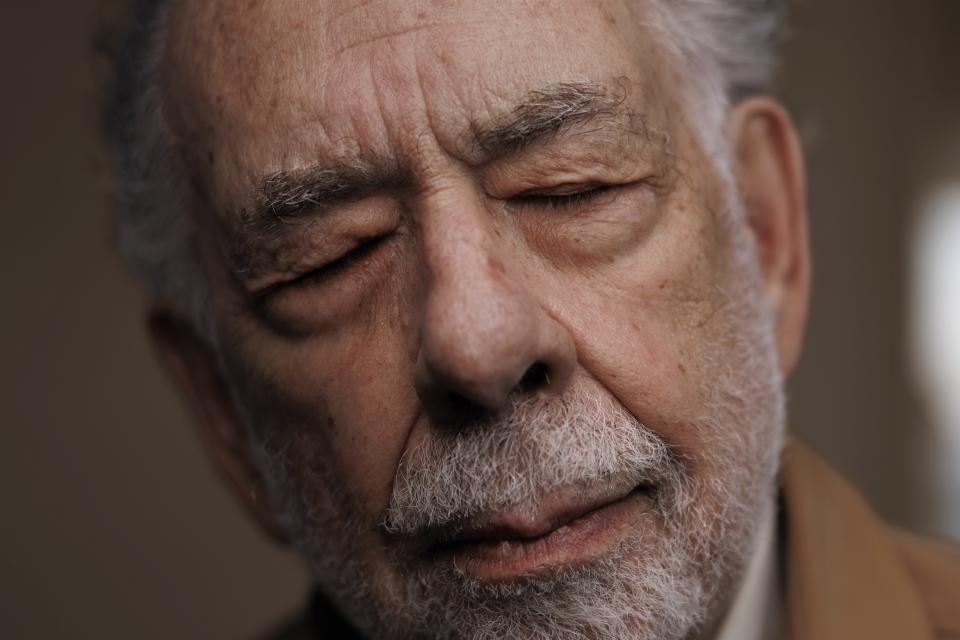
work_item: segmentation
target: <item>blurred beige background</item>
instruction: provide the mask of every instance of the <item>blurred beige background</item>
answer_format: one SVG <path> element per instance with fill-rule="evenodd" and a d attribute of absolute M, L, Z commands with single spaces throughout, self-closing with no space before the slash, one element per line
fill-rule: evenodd
<path fill-rule="evenodd" d="M 3 444 L 0 448 L 0 638 L 233 638 L 249 636 L 301 604 L 306 582 L 294 559 L 271 547 L 243 518 L 206 466 L 183 409 L 155 366 L 142 329 L 142 298 L 112 252 L 96 135 L 95 82 L 90 43 L 104 0 L 37 1 L 5 5 L 3 22 L 0 181 L 3 196 L 0 336 Z M 785 61 L 781 94 L 796 113 L 809 148 L 816 278 L 807 354 L 790 386 L 792 423 L 866 492 L 878 509 L 895 523 L 943 532 L 944 492 L 937 503 L 926 456 L 935 439 L 912 380 L 908 351 L 909 245 L 914 215 L 928 188 L 960 164 L 950 165 L 950 141 L 960 139 L 960 2 L 949 0 L 805 0 L 795 7 Z"/>

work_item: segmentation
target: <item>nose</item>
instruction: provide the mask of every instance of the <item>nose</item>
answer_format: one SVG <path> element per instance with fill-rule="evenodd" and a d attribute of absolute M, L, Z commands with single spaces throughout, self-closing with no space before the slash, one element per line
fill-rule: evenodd
<path fill-rule="evenodd" d="M 522 243 L 509 240 L 502 229 L 498 235 L 490 216 L 471 194 L 450 192 L 438 197 L 422 218 L 422 245 L 427 287 L 415 375 L 417 393 L 428 414 L 445 424 L 458 424 L 480 415 L 496 413 L 513 393 L 559 393 L 566 387 L 577 359 L 572 338 L 563 325 L 544 308 L 518 275 Z"/>

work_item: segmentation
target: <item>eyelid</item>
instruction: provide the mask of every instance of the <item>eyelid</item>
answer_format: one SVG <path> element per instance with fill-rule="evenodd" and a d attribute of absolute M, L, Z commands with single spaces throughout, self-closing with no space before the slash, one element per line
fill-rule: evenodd
<path fill-rule="evenodd" d="M 522 192 L 508 199 L 521 206 L 541 206 L 551 208 L 559 208 L 572 206 L 589 202 L 603 195 L 607 195 L 614 190 L 625 185 L 597 182 L 571 183 L 548 188 L 540 188 Z"/>
<path fill-rule="evenodd" d="M 360 262 L 366 259 L 379 248 L 389 236 L 388 234 L 368 237 L 361 240 L 344 253 L 330 260 L 307 269 L 287 279 L 273 284 L 255 293 L 254 297 L 258 300 L 265 300 L 273 293 L 281 290 L 320 283 L 358 266 Z"/>
<path fill-rule="evenodd" d="M 579 183 L 563 183 L 554 186 L 532 189 L 520 193 L 517 197 L 544 196 L 558 196 L 571 195 L 598 190 L 614 186 L 610 184 L 597 181 L 591 181 Z"/>

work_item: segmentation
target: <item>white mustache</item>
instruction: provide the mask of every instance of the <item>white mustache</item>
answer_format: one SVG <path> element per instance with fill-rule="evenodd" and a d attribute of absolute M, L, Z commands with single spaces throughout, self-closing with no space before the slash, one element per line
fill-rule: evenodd
<path fill-rule="evenodd" d="M 427 529 L 445 526 L 480 515 L 518 509 L 533 513 L 541 499 L 556 489 L 572 487 L 587 493 L 611 478 L 629 478 L 636 486 L 642 483 L 658 487 L 677 482 L 678 466 L 667 445 L 623 407 L 599 394 L 577 386 L 561 397 L 548 400 L 535 397 L 517 398 L 495 419 L 448 434 L 433 435 L 405 453 L 398 469 L 389 505 L 380 523 L 391 534 L 415 535 Z"/>

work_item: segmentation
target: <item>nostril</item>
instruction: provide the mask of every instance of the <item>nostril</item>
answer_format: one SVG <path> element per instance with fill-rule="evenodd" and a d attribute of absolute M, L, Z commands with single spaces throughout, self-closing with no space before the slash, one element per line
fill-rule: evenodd
<path fill-rule="evenodd" d="M 453 429 L 461 429 L 469 424 L 481 421 L 489 416 L 490 410 L 456 392 L 450 391 L 443 394 L 440 406 L 434 407 L 435 418 L 440 422 Z"/>
<path fill-rule="evenodd" d="M 545 363 L 538 361 L 529 367 L 521 379 L 518 384 L 518 388 L 521 392 L 528 393 L 534 392 L 550 385 L 549 370 Z"/>

